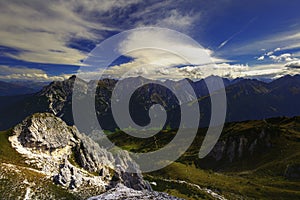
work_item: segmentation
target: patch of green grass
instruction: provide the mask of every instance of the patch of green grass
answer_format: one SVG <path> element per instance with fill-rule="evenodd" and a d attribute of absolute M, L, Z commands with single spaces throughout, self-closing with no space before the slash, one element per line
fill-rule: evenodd
<path fill-rule="evenodd" d="M 24 159 L 16 150 L 12 148 L 11 144 L 8 140 L 8 137 L 11 136 L 12 132 L 12 130 L 7 130 L 9 131 L 1 131 L 0 134 L 0 161 L 2 162 L 6 162 L 19 165 L 26 166 Z"/>
<path fill-rule="evenodd" d="M 145 177 L 144 178 L 150 182 L 154 182 L 158 185 L 152 185 L 152 188 L 157 191 L 164 192 L 165 192 L 171 195 L 185 199 L 193 200 L 204 199 L 210 200 L 214 199 L 213 197 L 208 194 L 194 187 L 190 186 L 186 184 L 181 184 L 179 183 L 166 181 L 156 176 L 145 175 Z"/>
<path fill-rule="evenodd" d="M 75 154 L 73 150 L 72 151 L 72 152 L 69 158 L 68 159 L 69 162 L 73 165 L 79 168 L 81 168 L 79 164 L 77 163 Z"/>
<path fill-rule="evenodd" d="M 2 165 L 0 168 L 1 170 L 1 174 L 2 178 L 0 180 L 0 199 L 17 199 L 24 198 L 26 193 L 27 188 L 30 188 L 30 195 L 32 199 L 64 199 L 68 200 L 75 199 L 81 199 L 76 195 L 71 193 L 67 190 L 61 187 L 56 185 L 44 175 L 24 167 L 14 166 L 15 167 Z"/>

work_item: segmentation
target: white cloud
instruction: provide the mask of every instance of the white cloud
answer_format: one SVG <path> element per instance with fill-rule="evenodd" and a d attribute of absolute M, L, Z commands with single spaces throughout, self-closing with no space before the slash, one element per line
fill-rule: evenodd
<path fill-rule="evenodd" d="M 158 79 L 181 79 L 190 74 L 185 74 L 183 68 L 177 68 L 180 66 L 192 66 L 213 65 L 213 63 L 228 62 L 225 60 L 215 57 L 212 51 L 204 48 L 190 38 L 180 33 L 166 29 L 159 29 L 155 28 L 147 29 L 143 29 L 143 28 L 130 33 L 119 45 L 118 49 L 121 54 L 133 58 L 133 61 L 126 63 L 110 67 L 104 72 L 104 76 L 117 78 L 133 76 L 143 76 L 147 78 Z M 93 73 L 83 73 L 85 78 L 89 75 L 94 78 L 94 74 L 99 74 L 98 69 Z M 199 72 L 202 68 L 198 68 Z"/>
<path fill-rule="evenodd" d="M 246 65 L 231 65 L 226 63 L 203 65 L 189 65 L 182 67 L 178 67 L 174 66 L 168 67 L 156 65 L 148 64 L 140 65 L 136 62 L 130 62 L 118 66 L 114 66 L 105 71 L 104 74 L 105 77 L 116 78 L 123 78 L 141 76 L 151 79 L 157 79 L 164 80 L 168 79 L 173 80 L 179 80 L 185 78 L 189 78 L 193 80 L 197 80 L 203 78 L 213 75 L 221 76 L 222 77 L 233 78 L 245 76 L 242 72 L 249 71 L 250 67 Z M 90 76 L 99 78 L 99 72 L 95 72 L 88 75 Z M 125 76 L 121 75 L 125 74 Z"/>
<path fill-rule="evenodd" d="M 127 73 L 125 77 L 130 77 L 143 76 L 147 78 L 154 79 L 164 79 L 179 80 L 185 78 L 189 78 L 193 80 L 197 80 L 203 78 L 213 75 L 232 79 L 241 77 L 246 78 L 268 78 L 272 79 L 277 78 L 288 74 L 292 74 L 291 75 L 300 73 L 300 63 L 297 63 L 299 69 L 295 67 L 296 63 L 290 64 L 289 66 L 281 63 L 262 65 L 258 65 L 252 66 L 236 64 L 221 63 L 213 65 L 208 65 L 194 66 L 190 65 L 178 68 L 179 67 L 171 67 L 167 68 L 163 67 L 156 67 L 156 68 L 151 65 L 141 65 L 138 67 L 133 67 L 138 63 L 132 62 L 116 66 L 115 66 L 104 72 L 105 75 L 112 78 L 120 78 L 122 73 Z"/>
<path fill-rule="evenodd" d="M 0 80 L 24 80 L 43 81 L 50 81 L 59 80 L 61 81 L 71 76 L 68 74 L 67 76 L 67 74 L 56 76 L 51 76 L 47 75 L 47 73 L 42 70 L 38 69 L 22 67 L 14 67 L 4 66 L 0 66 Z"/>
<path fill-rule="evenodd" d="M 273 51 L 276 52 L 281 50 L 281 48 L 277 48 Z"/>
<path fill-rule="evenodd" d="M 232 65 L 225 63 L 223 64 L 217 65 L 216 69 L 220 69 L 215 71 L 215 75 L 218 75 L 223 77 L 232 78 L 236 78 L 240 77 L 247 78 L 267 78 L 274 79 L 289 74 L 293 75 L 294 74 L 299 74 L 300 70 L 294 70 L 292 71 L 285 66 L 284 64 L 278 63 L 274 64 L 256 65 L 251 66 L 245 65 L 238 65 L 236 64 Z"/>
<path fill-rule="evenodd" d="M 291 75 L 300 74 L 300 60 L 297 61 L 289 62 L 285 64 L 281 63 L 258 65 L 252 65 L 254 66 L 236 64 L 222 63 L 203 65 L 189 65 L 181 67 L 173 66 L 166 67 L 155 64 L 147 64 L 140 62 L 134 61 L 111 67 L 104 71 L 100 70 L 95 72 L 89 72 L 83 73 L 81 77 L 88 80 L 93 79 L 99 79 L 101 73 L 104 77 L 115 78 L 123 78 L 130 77 L 143 76 L 150 79 L 157 79 L 164 80 L 168 79 L 173 80 L 178 80 L 186 78 L 189 78 L 193 80 L 197 80 L 213 75 L 232 79 L 241 77 L 246 78 L 264 78 L 275 79 L 289 74 Z"/>
<path fill-rule="evenodd" d="M 210 63 L 213 61 L 216 62 L 223 62 L 227 61 L 213 56 L 213 52 L 211 50 L 203 48 L 195 41 L 192 43 L 192 39 L 187 36 L 183 36 L 181 33 L 173 31 L 166 31 L 166 29 L 155 29 L 155 28 L 151 30 L 147 29 L 143 29 L 136 31 L 131 34 L 121 43 L 119 51 L 123 54 L 128 54 L 129 50 L 130 51 L 129 55 L 137 60 L 144 61 L 145 64 L 156 64 L 168 66 L 174 65 L 187 64 L 187 61 L 184 61 L 178 57 L 183 55 L 175 55 L 180 53 L 188 56 L 187 59 L 192 60 L 198 62 L 191 64 L 198 65 Z M 144 47 L 152 47 L 155 48 L 151 50 L 147 49 L 144 49 Z M 131 51 L 134 49 L 138 49 L 138 51 Z M 170 51 L 167 54 L 166 50 Z"/>
<path fill-rule="evenodd" d="M 296 59 L 294 54 L 288 53 L 279 54 L 275 55 L 275 53 L 280 51 L 283 49 L 279 48 L 275 48 L 275 49 L 264 54 L 257 58 L 258 61 L 260 61 L 264 60 L 268 58 L 275 62 L 288 62 L 292 61 Z"/>
<path fill-rule="evenodd" d="M 277 56 L 276 55 L 272 55 L 268 58 L 271 58 L 273 61 L 278 62 L 289 62 L 295 59 L 291 56 L 293 55 L 289 53 L 285 53 Z"/>
<path fill-rule="evenodd" d="M 264 55 L 269 56 L 273 55 L 274 53 L 281 50 L 281 48 L 277 48 L 272 51 L 270 51 L 264 54 Z"/>
<path fill-rule="evenodd" d="M 290 64 L 286 63 L 287 64 L 281 63 L 269 64 L 259 65 L 253 66 L 244 71 L 240 74 L 240 77 L 257 78 L 267 78 L 274 79 L 279 78 L 285 75 L 295 75 L 300 73 L 300 69 L 298 69 L 291 67 L 292 65 L 292 61 Z M 295 67 L 297 63 L 296 61 L 295 61 L 294 62 Z"/>
<path fill-rule="evenodd" d="M 264 55 L 261 56 L 256 59 L 260 61 L 263 60 L 264 60 L 265 56 L 264 58 Z"/>
<path fill-rule="evenodd" d="M 300 73 L 300 69 L 291 69 L 286 66 L 286 64 L 278 63 L 273 64 L 255 65 L 251 66 L 245 65 L 231 65 L 224 63 L 226 64 L 218 65 L 222 67 L 222 68 L 217 75 L 222 76 L 223 76 L 224 73 L 226 76 L 223 77 L 234 78 L 242 77 L 245 78 L 266 78 L 275 79 L 289 74 L 292 75 L 298 74 Z M 226 73 L 227 70 L 227 74 Z"/>
<path fill-rule="evenodd" d="M 214 75 L 222 77 L 233 78 L 240 77 L 242 71 L 246 71 L 249 67 L 246 65 L 242 65 L 236 64 L 232 65 L 227 63 L 221 63 L 219 64 L 212 65 L 196 66 L 189 66 L 181 68 L 179 70 L 183 77 L 185 76 L 191 79 L 199 79 Z"/>

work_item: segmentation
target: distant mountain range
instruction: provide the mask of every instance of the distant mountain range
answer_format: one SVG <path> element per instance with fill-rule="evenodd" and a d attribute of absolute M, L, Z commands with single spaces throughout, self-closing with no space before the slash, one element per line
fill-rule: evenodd
<path fill-rule="evenodd" d="M 288 75 L 268 83 L 261 81 L 241 78 L 233 80 L 223 79 L 226 91 L 227 101 L 227 111 L 226 122 L 263 119 L 281 116 L 295 116 L 300 115 L 300 107 L 298 103 L 300 99 L 300 75 L 292 76 Z M 49 112 L 61 117 L 68 125 L 73 125 L 72 106 L 72 91 L 74 82 L 76 77 L 72 76 L 69 80 L 52 82 L 41 90 L 33 94 L 0 97 L 0 130 L 7 129 L 15 125 L 28 116 L 37 112 Z M 149 121 L 148 110 L 154 103 L 158 103 L 166 109 L 168 116 L 165 126 L 178 127 L 180 120 L 180 106 L 177 98 L 170 90 L 158 84 L 147 84 L 135 91 L 130 102 L 130 113 L 134 121 L 140 125 L 146 125 Z M 118 81 L 113 79 L 104 79 L 98 81 L 97 91 L 95 96 L 96 100 L 96 109 L 99 122 L 103 129 L 110 130 L 114 130 L 118 128 L 112 115 L 110 104 L 110 100 L 113 89 Z M 195 82 L 188 80 L 197 95 L 201 113 L 200 127 L 204 127 L 209 124 L 210 116 L 210 98 L 206 84 L 204 79 Z M 124 81 L 124 89 L 131 87 L 133 82 L 138 82 L 142 83 L 148 80 L 142 77 L 129 78 Z M 169 80 L 165 82 L 172 88 L 185 91 L 185 89 L 182 81 L 171 81 Z M 80 82 L 82 90 L 87 92 L 87 95 L 94 95 L 89 93 L 89 88 L 92 82 L 87 83 L 82 80 Z M 189 103 L 189 94 L 184 93 L 185 98 Z M 213 79 L 217 77 L 211 76 L 206 79 Z M 89 113 L 83 113 L 83 115 L 89 115 Z"/>
<path fill-rule="evenodd" d="M 8 96 L 19 95 L 35 93 L 42 89 L 42 87 L 46 86 L 48 83 L 43 82 L 25 81 L 20 81 L 8 82 L 0 81 L 0 96 Z"/>

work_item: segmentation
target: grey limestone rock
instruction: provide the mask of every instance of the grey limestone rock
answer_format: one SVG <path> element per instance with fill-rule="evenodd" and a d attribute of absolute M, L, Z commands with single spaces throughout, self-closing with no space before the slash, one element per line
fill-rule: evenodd
<path fill-rule="evenodd" d="M 122 184 L 130 188 L 138 190 L 151 189 L 140 173 L 138 165 L 131 159 L 128 153 L 124 152 L 113 154 L 100 146 L 93 140 L 84 134 L 80 133 L 75 126 L 67 126 L 64 121 L 52 114 L 48 113 L 37 113 L 27 118 L 13 129 L 10 139 L 14 148 L 26 157 L 28 162 L 33 163 L 44 172 L 53 177 L 54 182 L 67 188 L 72 189 L 83 190 L 87 186 L 97 188 L 98 194 L 114 187 L 118 184 Z M 130 169 L 130 173 L 126 172 Z"/>

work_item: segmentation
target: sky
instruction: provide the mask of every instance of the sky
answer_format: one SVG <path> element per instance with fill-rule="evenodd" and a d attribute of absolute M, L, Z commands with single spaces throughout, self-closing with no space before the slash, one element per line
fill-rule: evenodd
<path fill-rule="evenodd" d="M 196 63 L 187 63 L 178 57 L 165 52 L 146 49 L 129 53 L 126 50 L 144 43 L 143 39 L 152 42 L 148 38 L 154 38 L 155 42 L 176 48 L 188 49 L 192 53 L 198 52 L 185 44 L 172 40 L 172 37 L 165 32 L 158 32 L 145 31 L 140 34 L 131 34 L 121 43 L 117 51 L 125 54 L 109 66 L 105 73 L 108 77 L 119 78 L 125 73 L 130 76 L 142 75 L 154 79 L 172 79 L 176 80 L 184 78 L 196 80 L 209 75 L 216 75 L 232 79 L 237 77 L 267 79 L 274 79 L 288 74 L 292 75 L 300 73 L 300 2 L 296 0 L 255 0 L 251 1 L 237 0 L 218 0 L 214 1 L 200 0 L 151 0 L 147 1 L 137 0 L 51 0 L 47 1 L 33 0 L 24 1 L 20 0 L 0 0 L 0 80 L 6 81 L 27 80 L 44 81 L 63 80 L 85 67 L 84 61 L 95 47 L 110 37 L 127 30 L 144 27 L 158 27 L 172 29 L 188 36 L 200 44 L 203 50 L 213 60 L 214 66 Z M 94 71 L 89 74 L 97 73 Z"/>

